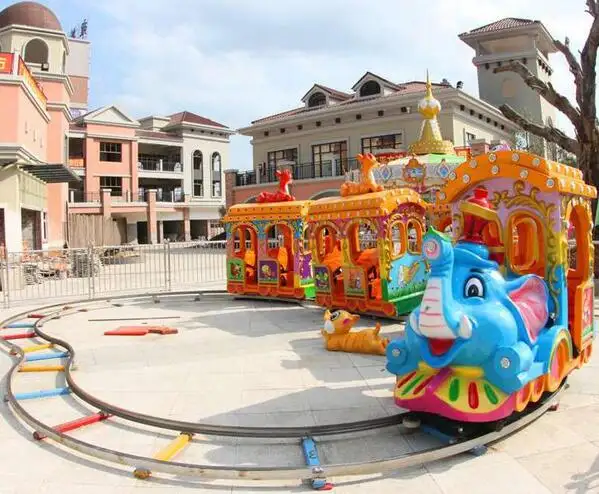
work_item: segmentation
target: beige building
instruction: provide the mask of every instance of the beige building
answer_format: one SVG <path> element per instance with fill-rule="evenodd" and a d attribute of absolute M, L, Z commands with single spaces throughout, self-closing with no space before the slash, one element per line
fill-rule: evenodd
<path fill-rule="evenodd" d="M 355 155 L 370 152 L 384 158 L 408 153 L 410 145 L 418 140 L 423 122 L 417 106 L 425 95 L 426 85 L 425 81 L 392 82 L 376 74 L 367 72 L 346 92 L 315 83 L 301 99 L 301 106 L 256 120 L 237 132 L 252 137 L 253 157 L 253 170 L 243 173 L 231 172 L 228 177 L 227 205 L 252 200 L 265 184 L 275 181 L 274 171 L 280 166 L 290 166 L 293 170 L 293 193 L 299 199 L 309 199 L 335 190 L 348 172 L 356 167 Z M 494 74 L 493 68 L 511 60 L 522 60 L 536 74 L 549 81 L 551 72 L 547 58 L 555 49 L 544 26 L 538 21 L 507 18 L 460 35 L 460 39 L 475 49 L 476 55 L 473 61 L 478 71 L 480 99 L 465 92 L 460 81 L 454 86 L 444 80 L 432 85 L 433 92 L 442 107 L 436 119 L 443 138 L 453 142 L 458 154 L 486 152 L 489 145 L 502 141 L 512 144 L 517 127 L 503 116 L 496 106 L 506 102 L 526 115 L 544 122 L 555 120 L 555 110 L 521 82 L 517 74 L 507 73 Z"/>

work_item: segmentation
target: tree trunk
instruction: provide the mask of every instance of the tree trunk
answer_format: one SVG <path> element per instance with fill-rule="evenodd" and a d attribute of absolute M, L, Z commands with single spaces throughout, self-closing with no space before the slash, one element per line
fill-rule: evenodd
<path fill-rule="evenodd" d="M 577 162 L 578 168 L 582 171 L 584 180 L 588 184 L 597 187 L 599 184 L 599 143 L 586 141 L 580 143 L 580 148 L 577 154 Z M 594 222 L 597 208 L 597 200 L 591 200 L 592 214 L 592 219 Z M 593 238 L 598 238 L 599 232 L 596 224 L 595 226 Z"/>

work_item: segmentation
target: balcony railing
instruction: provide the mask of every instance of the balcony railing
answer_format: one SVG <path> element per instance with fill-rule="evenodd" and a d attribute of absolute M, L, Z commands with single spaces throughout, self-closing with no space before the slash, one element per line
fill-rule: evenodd
<path fill-rule="evenodd" d="M 86 192 L 74 189 L 69 189 L 69 203 L 101 203 L 102 199 L 102 192 Z M 110 196 L 112 203 L 118 203 L 141 202 L 145 200 L 141 196 L 130 191 L 126 191 L 112 190 Z"/>
<path fill-rule="evenodd" d="M 256 171 L 248 171 L 246 172 L 241 172 L 236 175 L 236 186 L 243 186 L 252 185 L 257 183 L 256 178 Z"/>
<path fill-rule="evenodd" d="M 69 157 L 69 159 L 68 163 L 71 168 L 84 168 L 85 164 L 85 162 L 84 157 Z"/>
<path fill-rule="evenodd" d="M 347 173 L 359 169 L 359 162 L 354 158 L 347 159 L 329 160 L 316 163 L 313 162 L 291 165 L 294 180 L 304 180 L 320 178 L 330 178 L 343 177 Z M 275 165 L 262 165 L 259 169 L 258 174 L 254 171 L 250 171 L 238 173 L 236 177 L 236 186 L 243 186 L 252 185 L 258 183 L 270 183 L 277 182 L 276 169 Z"/>
<path fill-rule="evenodd" d="M 170 162 L 159 159 L 140 158 L 140 161 L 138 161 L 138 170 L 149 171 L 162 172 L 166 172 L 183 173 L 183 165 L 179 162 Z"/>
<path fill-rule="evenodd" d="M 180 203 L 185 202 L 185 195 L 181 189 L 157 189 L 156 192 L 156 201 L 159 202 Z M 143 189 L 139 189 L 137 197 L 139 201 L 145 202 L 147 200 L 147 196 L 148 190 Z"/>

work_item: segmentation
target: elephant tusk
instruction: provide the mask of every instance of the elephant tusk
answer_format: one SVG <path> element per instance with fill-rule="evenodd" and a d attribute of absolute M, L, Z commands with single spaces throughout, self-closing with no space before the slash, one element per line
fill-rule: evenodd
<path fill-rule="evenodd" d="M 412 312 L 409 317 L 409 322 L 412 329 L 416 334 L 421 335 L 421 333 L 418 326 L 418 319 L 415 313 L 416 312 Z"/>
<path fill-rule="evenodd" d="M 466 315 L 462 315 L 460 319 L 460 323 L 458 331 L 458 334 L 461 338 L 466 339 L 470 338 L 472 334 L 472 324 L 470 320 Z"/>

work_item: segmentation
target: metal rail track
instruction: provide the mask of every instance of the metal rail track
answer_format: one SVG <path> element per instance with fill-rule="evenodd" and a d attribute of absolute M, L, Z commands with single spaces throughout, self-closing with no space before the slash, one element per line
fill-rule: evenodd
<path fill-rule="evenodd" d="M 106 448 L 74 438 L 37 419 L 24 409 L 13 391 L 13 378 L 26 357 L 23 348 L 11 341 L 3 341 L 17 356 L 7 375 L 7 387 L 5 401 L 9 403 L 14 413 L 37 433 L 78 452 L 99 459 L 134 468 L 136 472 L 152 472 L 212 479 L 239 480 L 309 480 L 314 483 L 332 476 L 350 476 L 386 473 L 450 457 L 496 441 L 521 429 L 537 419 L 551 407 L 564 386 L 537 404 L 535 408 L 504 427 L 499 431 L 488 432 L 469 439 L 459 440 L 448 445 L 366 462 L 323 465 L 300 467 L 207 465 L 155 459 Z M 179 421 L 134 412 L 100 400 L 78 386 L 71 374 L 75 359 L 75 351 L 69 343 L 40 330 L 44 323 L 96 305 L 113 301 L 151 298 L 158 302 L 161 297 L 173 298 L 190 295 L 200 296 L 230 297 L 225 291 L 185 292 L 157 293 L 88 299 L 65 304 L 54 304 L 35 310 L 45 314 L 32 325 L 36 336 L 64 349 L 67 353 L 64 371 L 70 391 L 83 401 L 104 413 L 136 423 L 189 435 L 190 439 L 196 434 L 250 438 L 300 438 L 346 434 L 399 425 L 405 416 L 402 412 L 394 416 L 348 423 L 302 427 L 242 427 Z M 25 319 L 31 312 L 27 311 L 0 322 L 0 327 Z"/>

